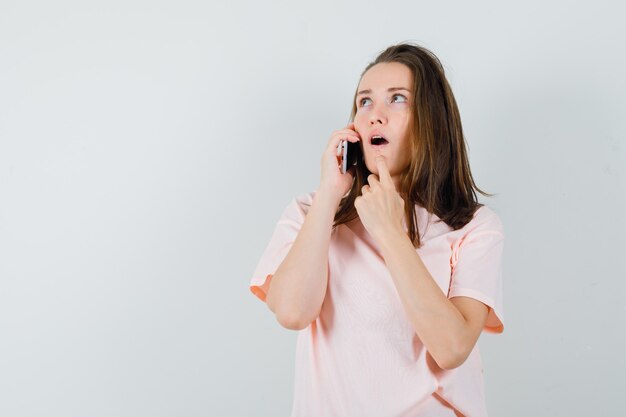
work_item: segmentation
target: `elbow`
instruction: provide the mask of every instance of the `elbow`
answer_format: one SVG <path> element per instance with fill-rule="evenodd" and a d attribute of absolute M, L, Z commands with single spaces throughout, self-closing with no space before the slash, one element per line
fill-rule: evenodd
<path fill-rule="evenodd" d="M 295 313 L 292 311 L 278 311 L 275 315 L 277 320 L 281 326 L 287 329 L 292 330 L 302 330 L 309 326 L 313 321 L 315 321 L 319 313 L 313 315 L 309 314 L 305 314 L 301 312 Z"/>
<path fill-rule="evenodd" d="M 290 330 L 300 330 L 300 324 L 298 320 L 296 320 L 291 316 L 280 315 L 276 314 L 276 318 L 279 324 L 283 327 Z"/>
<path fill-rule="evenodd" d="M 280 307 L 271 303 L 269 297 L 266 299 L 268 300 L 267 304 L 269 309 L 273 312 L 276 319 L 279 324 L 283 327 L 290 330 L 301 330 L 307 326 L 303 324 L 303 320 L 301 320 L 297 314 L 293 314 L 292 312 L 287 310 L 283 307 Z"/>
<path fill-rule="evenodd" d="M 445 370 L 452 370 L 457 368 L 464 364 L 470 354 L 465 352 L 455 353 L 452 352 L 440 360 L 436 361 L 439 367 Z"/>
<path fill-rule="evenodd" d="M 268 290 L 268 293 L 266 299 L 266 303 L 268 307 L 274 314 L 279 324 L 283 327 L 290 330 L 301 330 L 309 326 L 316 318 L 319 314 L 319 310 L 316 315 L 300 311 L 296 306 L 287 306 L 278 302 L 278 301 L 273 298 L 274 293 Z"/>
<path fill-rule="evenodd" d="M 289 330 L 300 330 L 306 327 L 301 319 L 300 319 L 298 314 L 294 314 L 291 309 L 280 303 L 279 300 L 275 299 L 275 292 L 271 291 L 271 287 L 268 289 L 265 301 L 267 306 L 273 313 L 278 323 L 283 327 Z"/>
<path fill-rule="evenodd" d="M 293 330 L 297 331 L 302 330 L 308 326 L 312 322 L 308 321 L 299 319 L 294 315 L 291 316 L 287 315 L 280 315 L 276 314 L 276 318 L 280 325 L 286 329 Z"/>
<path fill-rule="evenodd" d="M 438 362 L 439 367 L 445 370 L 452 370 L 457 368 L 464 363 L 464 360 L 452 359 L 450 360 L 449 360 Z"/>

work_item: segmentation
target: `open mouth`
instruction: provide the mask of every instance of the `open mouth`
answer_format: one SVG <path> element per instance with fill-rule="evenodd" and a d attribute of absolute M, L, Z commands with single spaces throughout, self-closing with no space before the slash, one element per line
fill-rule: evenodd
<path fill-rule="evenodd" d="M 371 138 L 371 143 L 373 147 L 380 147 L 385 145 L 388 144 L 388 141 L 384 138 L 380 136 L 375 136 Z"/>

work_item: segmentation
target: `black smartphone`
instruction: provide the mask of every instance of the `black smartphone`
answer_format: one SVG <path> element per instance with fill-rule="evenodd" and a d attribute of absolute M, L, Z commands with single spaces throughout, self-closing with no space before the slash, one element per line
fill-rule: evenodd
<path fill-rule="evenodd" d="M 361 159 L 362 152 L 361 145 L 361 141 L 355 142 L 354 143 L 346 140 L 342 141 L 342 167 L 341 171 L 344 175 L 350 167 L 357 164 Z"/>

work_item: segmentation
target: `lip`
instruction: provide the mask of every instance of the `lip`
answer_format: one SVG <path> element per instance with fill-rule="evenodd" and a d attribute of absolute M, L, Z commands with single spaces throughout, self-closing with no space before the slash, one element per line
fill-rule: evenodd
<path fill-rule="evenodd" d="M 391 143 L 385 134 L 379 130 L 374 130 L 370 132 L 369 136 L 368 145 L 371 149 L 375 151 L 380 152 Z M 372 144 L 372 140 L 373 136 L 381 136 L 387 140 L 387 143 L 380 145 L 376 145 Z"/>
<path fill-rule="evenodd" d="M 388 145 L 390 145 L 390 141 L 388 140 L 386 135 L 380 131 L 376 130 L 371 132 L 370 132 L 369 136 L 368 147 L 372 149 L 375 152 L 381 153 Z M 372 144 L 372 137 L 374 136 L 381 136 L 387 140 L 387 143 L 380 145 L 376 145 Z"/>
<path fill-rule="evenodd" d="M 386 143 L 388 144 L 378 145 L 370 145 L 370 147 L 373 151 L 377 152 L 381 152 L 390 144 Z"/>
<path fill-rule="evenodd" d="M 386 135 L 382 132 L 378 130 L 373 130 L 375 131 L 370 132 L 369 137 L 369 142 L 371 145 L 371 141 L 374 136 L 381 136 L 386 139 L 388 143 L 390 142 Z"/>

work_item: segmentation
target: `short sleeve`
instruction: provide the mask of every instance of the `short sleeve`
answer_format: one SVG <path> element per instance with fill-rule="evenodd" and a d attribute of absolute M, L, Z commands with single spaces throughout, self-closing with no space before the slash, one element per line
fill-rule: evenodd
<path fill-rule="evenodd" d="M 474 222 L 466 233 L 453 246 L 451 282 L 448 298 L 459 296 L 471 297 L 484 303 L 489 307 L 488 317 L 483 331 L 494 333 L 502 333 L 504 329 L 503 302 L 503 258 L 504 236 L 503 226 L 497 214 L 484 205 L 476 212 L 476 216 L 468 225 Z"/>
<path fill-rule="evenodd" d="M 265 303 L 267 292 L 273 275 L 286 256 L 293 244 L 300 230 L 312 201 L 314 192 L 306 194 L 302 194 L 292 199 L 284 210 L 276 225 L 268 244 L 260 258 L 251 279 L 249 287 L 252 293 Z"/>

